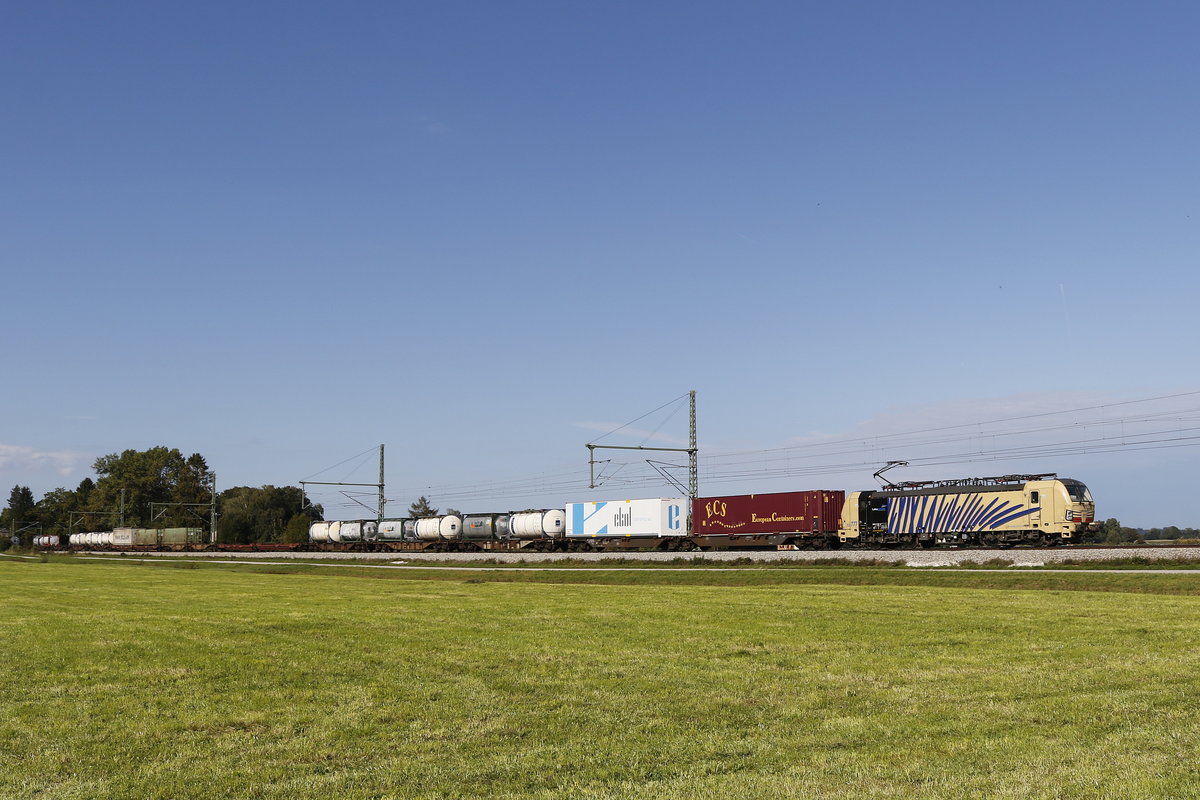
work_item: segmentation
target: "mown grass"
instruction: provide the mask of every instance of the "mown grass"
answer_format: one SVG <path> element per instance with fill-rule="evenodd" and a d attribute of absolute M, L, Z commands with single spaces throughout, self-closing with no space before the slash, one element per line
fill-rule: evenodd
<path fill-rule="evenodd" d="M 435 561 L 403 560 L 405 569 L 388 568 L 396 560 L 379 561 L 375 570 L 364 563 L 287 561 L 247 564 L 205 559 L 148 558 L 119 560 L 151 569 L 223 569 L 269 574 L 317 574 L 385 580 L 409 580 L 611 585 L 643 585 L 750 586 L 839 584 L 853 586 L 883 585 L 1074 591 L 1103 591 L 1162 594 L 1200 595 L 1200 568 L 1190 574 L 1098 574 L 1080 568 L 1076 574 L 1035 569 L 1007 569 L 1007 564 L 949 569 L 899 568 L 892 562 L 879 562 L 866 566 L 838 560 L 814 562 L 703 562 L 686 559 L 655 564 L 642 561 L 564 562 L 524 564 L 475 562 L 460 566 Z M 85 565 L 97 561 L 78 560 Z M 1124 568 L 1140 567 L 1132 562 Z"/>
<path fill-rule="evenodd" d="M 705 573 L 595 573 L 614 583 L 587 583 L 585 573 L 557 573 L 557 583 L 514 582 L 521 573 L 439 572 L 433 581 L 419 573 L 319 572 L 314 568 L 185 568 L 51 559 L 47 562 L 0 560 L 0 655 L 7 671 L 0 693 L 0 798 L 521 798 L 972 797 L 1197 797 L 1200 777 L 1192 758 L 1200 743 L 1200 634 L 1195 597 L 1156 593 L 1068 591 L 1020 586 L 935 585 L 938 580 L 1033 579 L 1008 573 L 909 573 L 928 585 L 884 585 L 884 568 L 862 570 L 864 585 L 841 582 L 855 571 L 826 569 L 718 573 L 751 585 L 715 585 L 698 582 Z M 1064 575 L 1067 579 L 1185 578 L 1194 576 Z"/>

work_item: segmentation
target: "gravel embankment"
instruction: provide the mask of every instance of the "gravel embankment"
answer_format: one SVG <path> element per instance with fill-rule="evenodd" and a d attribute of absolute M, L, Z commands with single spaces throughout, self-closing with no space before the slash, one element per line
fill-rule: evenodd
<path fill-rule="evenodd" d="M 1051 565 L 1070 560 L 1076 562 L 1136 558 L 1151 560 L 1200 560 L 1200 547 L 1108 548 L 1063 547 L 1050 549 L 891 551 L 870 550 L 709 552 L 681 553 L 589 553 L 556 554 L 534 553 L 304 553 L 282 552 L 265 553 L 219 552 L 193 553 L 141 552 L 128 554 L 132 556 L 189 557 L 275 560 L 296 559 L 347 560 L 383 560 L 392 562 L 416 559 L 452 563 L 494 562 L 505 563 L 535 563 L 566 560 L 585 562 L 601 562 L 621 559 L 654 562 L 684 560 L 702 563 L 747 559 L 754 562 L 811 561 L 826 559 L 891 562 L 916 567 L 942 567 L 998 560 L 1011 563 L 1013 567 Z"/>

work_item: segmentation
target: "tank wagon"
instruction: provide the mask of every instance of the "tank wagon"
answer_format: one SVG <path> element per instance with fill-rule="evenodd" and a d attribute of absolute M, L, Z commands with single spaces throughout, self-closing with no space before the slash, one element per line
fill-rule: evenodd
<path fill-rule="evenodd" d="M 208 540 L 204 530 L 200 528 L 171 528 L 155 529 L 126 527 L 104 532 L 88 532 L 71 534 L 65 537 L 61 537 L 63 541 L 56 545 L 40 545 L 59 547 L 64 545 L 75 550 L 185 550 L 202 549 Z"/>
<path fill-rule="evenodd" d="M 1097 529 L 1094 499 L 1084 483 L 1050 474 L 1041 474 L 893 484 L 881 490 L 852 492 L 847 496 L 839 532 L 840 542 L 862 546 L 894 546 L 981 545 L 987 546 L 1068 544 L 1079 541 L 1082 534 Z"/>
<path fill-rule="evenodd" d="M 535 549 L 555 549 L 554 545 L 561 542 L 565 525 L 565 511 L 558 509 L 461 515 L 450 514 L 424 518 L 391 519 L 382 521 L 330 522 L 315 522 L 310 525 L 310 542 L 321 549 L 424 550 L 434 551 L 500 549 L 516 549 L 531 546 Z"/>

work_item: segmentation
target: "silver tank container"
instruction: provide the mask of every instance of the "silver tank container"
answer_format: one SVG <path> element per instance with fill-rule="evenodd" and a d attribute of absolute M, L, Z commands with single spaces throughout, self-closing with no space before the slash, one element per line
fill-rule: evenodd
<path fill-rule="evenodd" d="M 377 539 L 385 541 L 399 541 L 404 540 L 405 524 L 408 520 L 385 520 L 377 525 Z"/>
<path fill-rule="evenodd" d="M 509 538 L 509 514 L 475 514 L 463 516 L 463 538 L 471 540 L 492 540 Z"/>

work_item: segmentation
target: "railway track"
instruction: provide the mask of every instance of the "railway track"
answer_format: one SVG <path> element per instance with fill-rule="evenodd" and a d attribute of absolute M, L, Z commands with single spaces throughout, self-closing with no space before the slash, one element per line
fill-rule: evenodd
<path fill-rule="evenodd" d="M 290 560 L 340 560 L 353 561 L 467 563 L 540 563 L 566 561 L 592 563 L 609 561 L 668 562 L 679 560 L 701 563 L 734 562 L 744 560 L 753 563 L 835 560 L 868 563 L 894 563 L 911 566 L 951 566 L 973 563 L 1006 562 L 1015 567 L 1135 559 L 1150 561 L 1193 561 L 1200 565 L 1200 546 L 1175 546 L 1147 545 L 1133 547 L 1095 546 L 996 548 L 967 548 L 932 550 L 864 549 L 761 551 L 649 552 L 538 553 L 534 552 L 421 553 L 235 552 L 128 552 L 127 556 L 174 558 Z M 90 553 L 120 557 L 118 553 Z"/>

